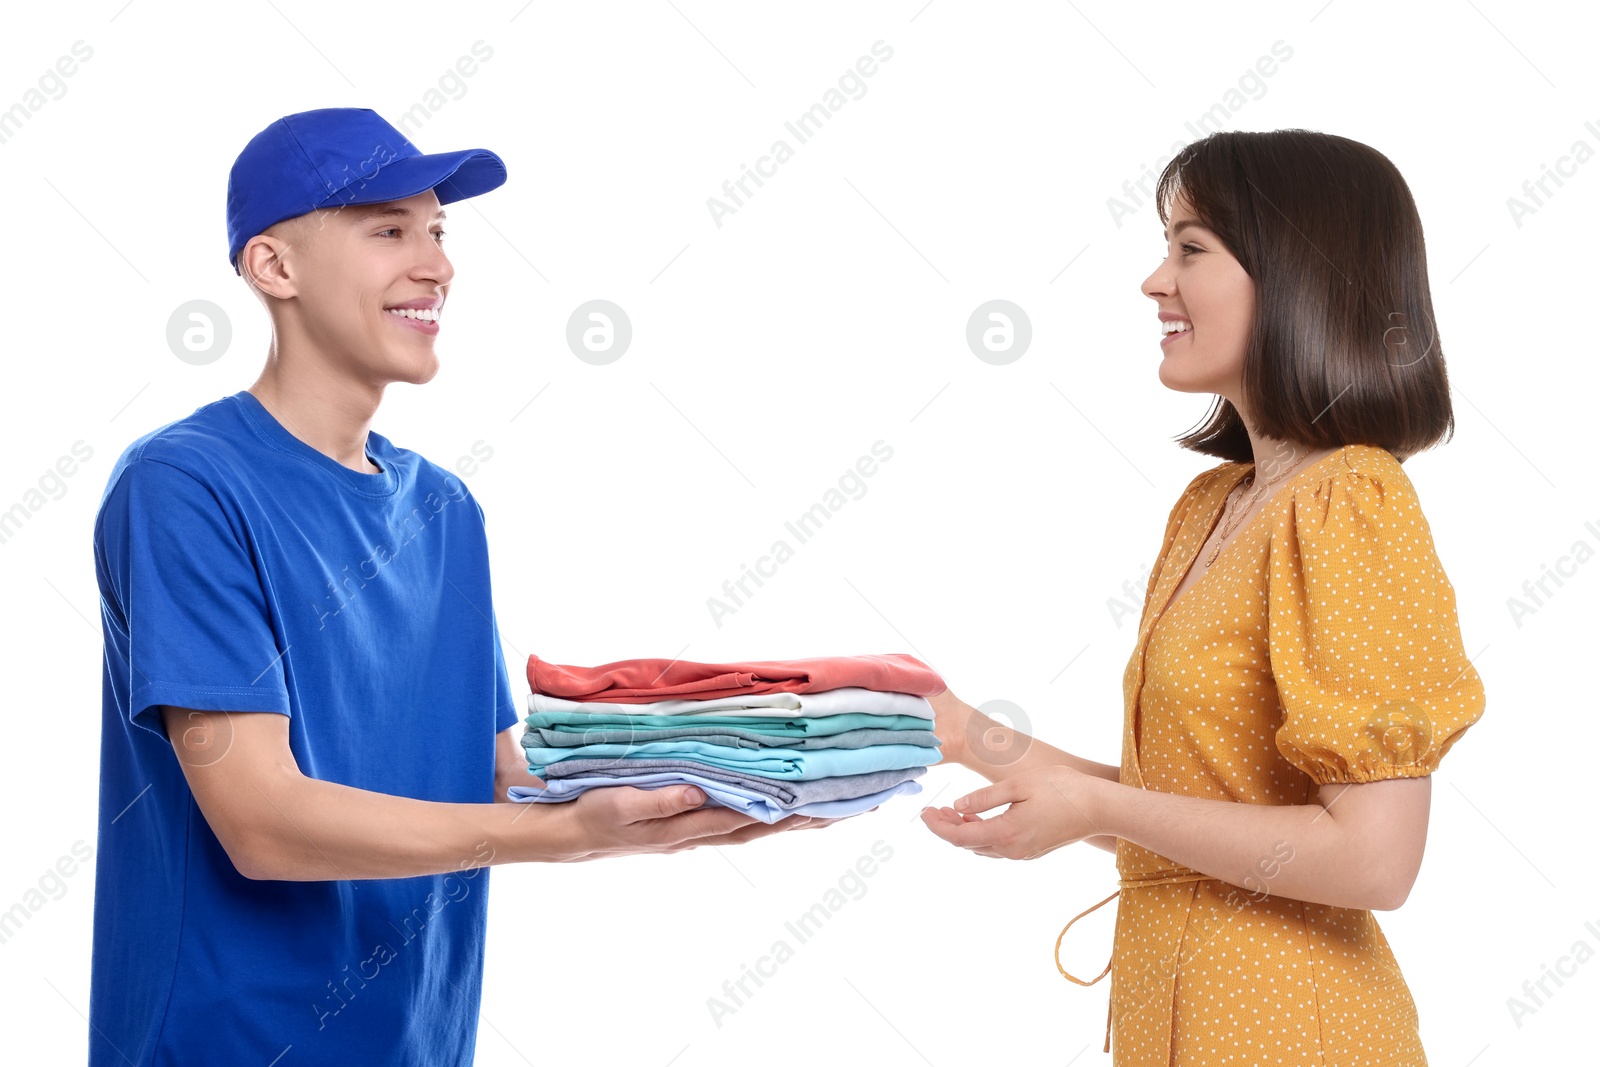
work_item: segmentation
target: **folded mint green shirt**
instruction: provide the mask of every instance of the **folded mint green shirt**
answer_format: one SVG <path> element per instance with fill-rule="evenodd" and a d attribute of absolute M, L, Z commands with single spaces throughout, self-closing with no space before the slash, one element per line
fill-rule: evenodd
<path fill-rule="evenodd" d="M 732 727 L 779 736 L 825 736 L 857 729 L 933 730 L 935 721 L 924 717 L 859 713 L 842 713 L 825 716 L 784 718 L 719 715 L 672 715 L 563 712 L 534 712 L 525 717 L 525 724 L 534 729 L 550 727 L 581 732 L 586 729 L 613 727 L 679 727 L 704 726 L 714 733 L 719 728 Z"/>

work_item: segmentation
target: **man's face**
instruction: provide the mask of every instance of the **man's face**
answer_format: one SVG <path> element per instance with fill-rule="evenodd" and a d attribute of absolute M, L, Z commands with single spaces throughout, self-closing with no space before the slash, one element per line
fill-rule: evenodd
<path fill-rule="evenodd" d="M 290 220 L 281 237 L 289 245 L 283 256 L 294 283 L 292 321 L 308 335 L 297 340 L 315 345 L 342 371 L 380 385 L 397 380 L 422 385 L 439 370 L 433 342 L 454 271 L 442 246 L 444 214 L 432 189 L 403 200 L 330 209 Z"/>

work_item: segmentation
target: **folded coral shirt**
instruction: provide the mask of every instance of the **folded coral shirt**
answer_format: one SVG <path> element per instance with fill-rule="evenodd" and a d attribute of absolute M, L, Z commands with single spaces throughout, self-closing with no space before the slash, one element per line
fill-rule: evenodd
<path fill-rule="evenodd" d="M 854 798 L 805 803 L 791 808 L 785 808 L 763 793 L 747 791 L 738 786 L 679 772 L 667 772 L 638 775 L 622 779 L 600 778 L 572 778 L 552 782 L 546 791 L 517 786 L 508 788 L 508 798 L 518 802 L 558 803 L 572 800 L 592 788 L 624 786 L 652 789 L 678 784 L 695 785 L 707 795 L 707 806 L 732 808 L 767 824 L 795 815 L 834 819 L 848 817 L 871 810 L 894 796 L 904 793 L 915 794 L 922 790 L 918 782 L 906 780 L 876 793 Z"/>
<path fill-rule="evenodd" d="M 881 692 L 857 686 L 848 686 L 815 693 L 780 692 L 757 694 L 741 694 L 710 699 L 667 699 L 625 704 L 595 700 L 571 700 L 534 691 L 529 695 L 528 706 L 531 713 L 568 712 L 627 715 L 647 714 L 661 716 L 686 715 L 725 715 L 758 718 L 822 718 L 849 713 L 934 718 L 934 709 L 925 697 L 903 692 Z"/>
<path fill-rule="evenodd" d="M 939 675 L 917 658 L 901 653 L 716 664 L 657 658 L 621 660 L 591 668 L 548 663 L 531 654 L 526 669 L 532 692 L 575 700 L 644 703 L 672 698 L 710 699 L 741 694 L 821 692 L 850 686 L 929 697 L 947 688 Z"/>
<path fill-rule="evenodd" d="M 523 744 L 531 774 L 542 779 L 548 766 L 572 757 L 630 759 L 672 757 L 784 779 L 811 779 L 938 763 L 940 756 L 939 749 L 913 745 L 887 745 L 856 749 L 740 749 L 689 741 L 649 742 L 638 745 L 593 745 L 580 748 L 551 748 L 530 743 L 531 739 L 524 733 Z"/>

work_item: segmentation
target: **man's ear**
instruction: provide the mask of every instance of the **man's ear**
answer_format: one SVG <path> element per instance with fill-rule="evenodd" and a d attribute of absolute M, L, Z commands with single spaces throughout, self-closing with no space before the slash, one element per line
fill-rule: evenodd
<path fill-rule="evenodd" d="M 264 233 L 252 238 L 240 252 L 238 262 L 240 272 L 250 287 L 262 295 L 285 299 L 296 295 L 296 281 L 286 256 L 293 245 L 287 240 Z"/>

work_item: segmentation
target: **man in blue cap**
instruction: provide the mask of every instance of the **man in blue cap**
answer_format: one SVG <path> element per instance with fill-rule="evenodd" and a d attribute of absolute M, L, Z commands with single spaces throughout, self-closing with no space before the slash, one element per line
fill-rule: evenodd
<path fill-rule="evenodd" d="M 535 785 L 512 729 L 519 719 L 493 612 L 483 510 L 457 476 L 368 429 L 389 383 L 430 381 L 439 367 L 433 348 L 454 271 L 442 246 L 442 205 L 495 189 L 507 179 L 501 158 L 483 149 L 426 155 L 369 109 L 323 109 L 282 117 L 250 141 L 231 169 L 227 202 L 229 260 L 270 311 L 275 336 L 257 382 L 148 433 L 128 446 L 110 474 L 94 528 L 105 643 L 99 833 L 90 1006 L 90 1064 L 471 1064 L 475 1048 L 490 864 L 531 860 L 564 861 L 736 842 L 812 822 L 798 816 L 770 826 L 726 809 L 695 810 L 706 798 L 696 788 L 598 790 L 561 806 L 504 803 L 509 785 Z"/>

